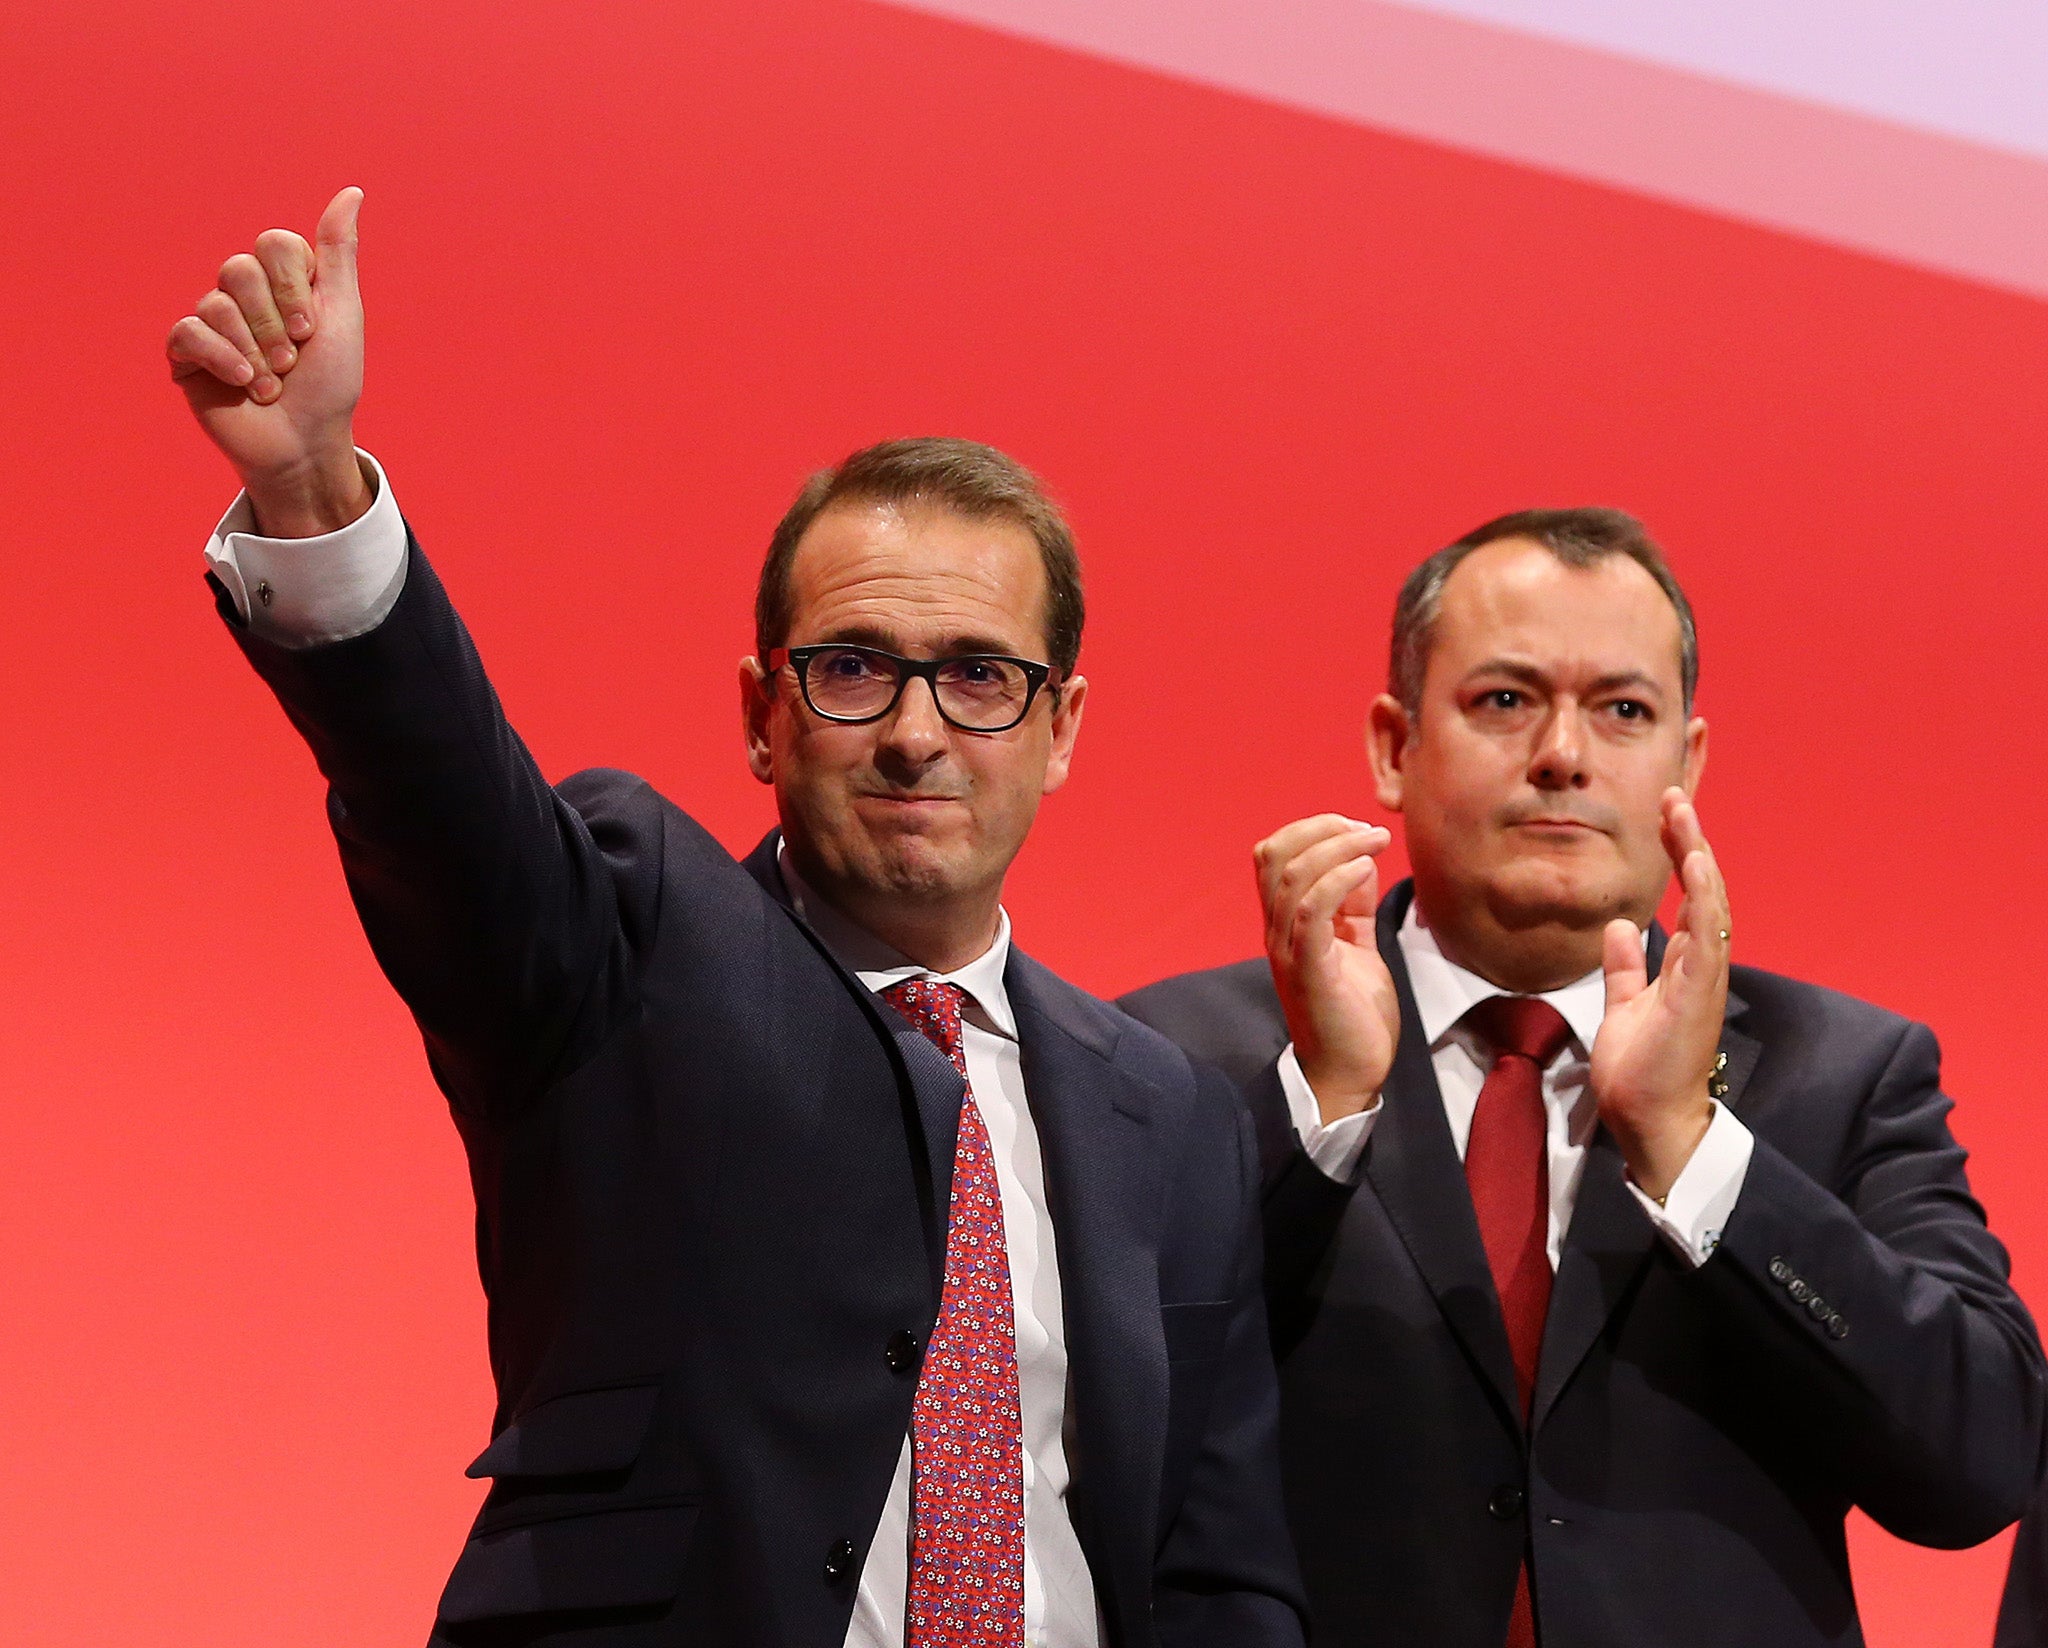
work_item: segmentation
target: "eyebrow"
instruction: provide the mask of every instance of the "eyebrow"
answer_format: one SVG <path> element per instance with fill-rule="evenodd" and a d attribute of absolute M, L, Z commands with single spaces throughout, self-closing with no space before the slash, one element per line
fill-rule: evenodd
<path fill-rule="evenodd" d="M 811 644 L 860 646 L 895 654 L 902 645 L 900 638 L 870 624 L 853 624 L 830 631 Z M 1011 651 L 1011 643 L 1002 639 L 972 632 L 949 637 L 939 645 L 932 656 L 940 658 L 986 655 L 1010 657 L 1025 656 Z"/>
<path fill-rule="evenodd" d="M 1469 671 L 1464 679 L 1467 684 L 1487 676 L 1500 676 L 1532 687 L 1549 687 L 1551 678 L 1534 666 L 1511 659 L 1495 658 L 1486 661 Z M 1665 694 L 1661 684 L 1642 671 L 1629 670 L 1609 673 L 1598 677 L 1590 684 L 1589 692 L 1598 693 L 1631 690 L 1662 698 Z"/>

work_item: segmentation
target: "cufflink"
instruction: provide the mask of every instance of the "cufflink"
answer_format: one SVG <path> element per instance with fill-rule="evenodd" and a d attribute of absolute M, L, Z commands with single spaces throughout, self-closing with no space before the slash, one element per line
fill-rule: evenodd
<path fill-rule="evenodd" d="M 1723 1099 L 1729 1091 L 1729 1086 L 1724 1073 L 1728 1064 L 1728 1054 L 1722 1050 L 1717 1056 L 1708 1084 L 1709 1097 L 1716 1101 Z"/>

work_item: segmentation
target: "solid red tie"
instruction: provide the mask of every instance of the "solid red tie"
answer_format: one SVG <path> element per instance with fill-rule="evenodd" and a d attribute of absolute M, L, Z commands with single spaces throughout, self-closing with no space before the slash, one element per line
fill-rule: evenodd
<path fill-rule="evenodd" d="M 962 1103 L 956 1146 L 939 1315 L 921 1366 L 912 1419 L 911 1541 L 906 1619 L 906 1648 L 1022 1648 L 1024 1625 L 1023 1589 L 1024 1529 L 1020 1402 L 1011 1286 L 1000 1187 L 987 1131 L 970 1086 Z M 966 1080 L 962 1027 L 963 990 L 925 977 L 888 986 L 879 993 L 943 1052 Z"/>
<path fill-rule="evenodd" d="M 1542 1091 L 1542 1071 L 1571 1037 L 1568 1024 L 1554 1008 L 1535 997 L 1494 997 L 1471 1008 L 1464 1020 L 1493 1048 L 1494 1056 L 1475 1108 L 1465 1159 L 1468 1185 L 1508 1335 L 1523 1414 L 1530 1412 L 1553 1277 L 1548 1258 L 1547 1124 Z M 1527 1562 L 1519 1571 L 1505 1648 L 1534 1648 L 1536 1637 Z"/>

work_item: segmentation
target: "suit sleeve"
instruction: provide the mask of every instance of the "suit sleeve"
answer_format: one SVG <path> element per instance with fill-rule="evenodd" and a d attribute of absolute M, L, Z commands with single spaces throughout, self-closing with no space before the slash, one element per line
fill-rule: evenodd
<path fill-rule="evenodd" d="M 2012 1551 L 2006 1584 L 2000 1606 L 1993 1648 L 2035 1648 L 2048 1639 L 2048 1494 L 2037 1498 L 2020 1524 Z"/>
<path fill-rule="evenodd" d="M 306 741 L 328 786 L 328 809 L 350 890 L 379 963 L 415 1015 L 437 1077 L 458 1111 L 483 1115 L 539 1090 L 600 1040 L 628 998 L 634 929 L 652 922 L 660 853 L 625 839 L 600 843 L 582 816 L 551 789 L 504 714 L 466 629 L 409 532 L 403 590 L 380 624 L 352 639 L 294 650 L 252 634 L 222 590 L 219 606 L 242 649 Z"/>
<path fill-rule="evenodd" d="M 1774 1363 L 1809 1423 L 1802 1449 L 1815 1464 L 1825 1463 L 1860 1507 L 1895 1535 L 1923 1544 L 1955 1548 L 1983 1541 L 2023 1513 L 2040 1470 L 2045 1374 L 2035 1326 L 2007 1282 L 2008 1260 L 1967 1187 L 1963 1152 L 1948 1131 L 1935 1037 L 1922 1025 L 1907 1024 L 1890 1045 L 1850 1137 L 1833 1194 L 1761 1136 L 1719 1248 L 1695 1278 L 1729 1326 Z"/>
<path fill-rule="evenodd" d="M 1250 1122 L 1224 1076 L 1197 1065 L 1197 1078 L 1220 1113 L 1233 1117 L 1239 1237 L 1233 1299 L 1203 1441 L 1173 1518 L 1165 1527 L 1155 1568 L 1154 1616 L 1160 1648 L 1296 1648 L 1305 1641 L 1305 1607 L 1291 1538 L 1287 1532 L 1278 1467 L 1279 1406 L 1261 1285 L 1257 1152 Z"/>

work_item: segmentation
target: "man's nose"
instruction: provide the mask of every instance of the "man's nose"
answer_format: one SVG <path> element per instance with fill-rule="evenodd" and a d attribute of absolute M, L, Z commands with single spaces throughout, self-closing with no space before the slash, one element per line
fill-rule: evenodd
<path fill-rule="evenodd" d="M 1585 727 L 1582 714 L 1576 705 L 1568 702 L 1556 705 L 1542 724 L 1530 763 L 1529 779 L 1538 789 L 1555 790 L 1583 788 L 1590 781 L 1585 762 Z"/>
<path fill-rule="evenodd" d="M 921 677 L 907 680 L 894 708 L 879 726 L 880 747 L 898 761 L 914 768 L 921 768 L 943 753 L 950 743 L 950 727 L 939 713 L 932 684 Z"/>

